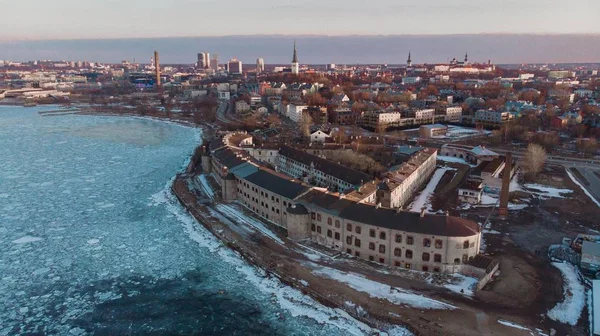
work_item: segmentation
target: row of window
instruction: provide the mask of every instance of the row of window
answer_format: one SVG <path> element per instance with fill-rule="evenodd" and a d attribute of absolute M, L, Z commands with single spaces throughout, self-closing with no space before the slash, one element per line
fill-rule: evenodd
<path fill-rule="evenodd" d="M 443 240 L 439 239 L 435 239 L 434 244 L 435 249 L 443 249 Z M 432 247 L 432 239 L 428 238 L 423 238 L 422 245 L 424 247 Z M 414 236 L 406 236 L 406 245 L 414 245 Z M 467 249 L 470 247 L 474 247 L 474 243 L 470 243 L 468 239 L 463 242 L 463 249 Z M 376 238 L 376 229 L 370 229 L 369 233 L 369 237 Z M 402 243 L 402 235 L 398 234 L 395 237 L 395 243 Z M 313 223 L 312 226 L 313 233 L 315 230 L 319 233 L 321 233 L 321 228 Z M 386 232 L 379 232 L 379 239 L 384 240 L 386 239 Z M 357 234 L 361 234 L 361 226 L 355 226 L 354 229 Z M 347 231 L 352 232 L 352 224 L 348 223 L 347 226 Z M 339 220 L 335 220 L 335 227 L 339 229 L 340 225 Z M 351 240 L 351 236 L 347 236 L 347 244 L 352 244 Z M 317 213 L 316 216 L 317 221 L 321 221 L 321 215 Z M 328 219 L 328 225 L 331 225 L 332 220 L 330 216 Z M 312 211 L 311 215 L 315 220 L 315 213 Z"/>

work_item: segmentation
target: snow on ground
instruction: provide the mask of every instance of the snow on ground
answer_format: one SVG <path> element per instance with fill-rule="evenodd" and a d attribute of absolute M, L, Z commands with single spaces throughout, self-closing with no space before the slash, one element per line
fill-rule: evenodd
<path fill-rule="evenodd" d="M 475 167 L 475 165 L 472 165 L 466 162 L 466 160 L 459 158 L 447 156 L 438 155 L 437 158 L 437 160 L 447 162 L 454 163 L 458 163 L 468 165 L 472 167 Z"/>
<path fill-rule="evenodd" d="M 357 274 L 341 272 L 335 269 L 320 266 L 312 263 L 313 274 L 326 277 L 346 284 L 355 290 L 369 294 L 370 297 L 384 299 L 396 305 L 404 305 L 421 309 L 456 309 L 457 307 L 402 289 L 398 288 L 392 288 L 388 285 L 373 281 Z"/>
<path fill-rule="evenodd" d="M 503 325 L 518 329 L 523 330 L 530 331 L 530 329 L 522 326 L 513 322 L 508 321 L 500 319 L 497 322 Z"/>
<path fill-rule="evenodd" d="M 261 222 L 245 214 L 239 209 L 233 205 L 223 204 L 216 204 L 215 209 L 224 215 L 229 217 L 233 220 L 239 223 L 249 225 L 280 244 L 285 245 L 284 241 L 280 239 L 277 235 L 270 230 Z"/>
<path fill-rule="evenodd" d="M 484 193 L 481 198 L 481 202 L 480 204 L 475 206 L 476 207 L 485 207 L 490 206 L 499 205 L 499 198 L 494 196 L 489 195 Z M 520 203 L 522 204 L 509 203 L 507 207 L 511 210 L 521 210 L 529 206 L 526 204 Z"/>
<path fill-rule="evenodd" d="M 572 264 L 559 262 L 553 262 L 552 264 L 562 272 L 564 285 L 563 286 L 564 300 L 547 312 L 547 316 L 553 320 L 575 326 L 581 314 L 586 300 L 584 287 L 579 280 L 576 270 Z"/>
<path fill-rule="evenodd" d="M 594 196 L 577 180 L 572 174 L 569 169 L 566 169 L 566 171 L 571 180 L 580 187 L 589 198 L 599 207 L 600 207 L 600 202 L 594 198 Z"/>
<path fill-rule="evenodd" d="M 215 193 L 209 182 L 207 180 L 206 175 L 202 174 L 197 178 L 200 183 L 206 195 L 212 200 L 214 200 L 215 194 Z"/>
<path fill-rule="evenodd" d="M 479 281 L 477 278 L 470 277 L 460 274 L 453 274 L 453 282 L 442 286 L 454 292 L 468 296 L 473 296 L 477 285 Z"/>
<path fill-rule="evenodd" d="M 438 168 L 433 175 L 431 179 L 424 190 L 412 204 L 410 210 L 414 212 L 420 212 L 423 207 L 427 206 L 426 212 L 431 214 L 431 205 L 429 204 L 429 200 L 431 196 L 434 192 L 437 185 L 446 171 L 453 170 L 449 168 Z"/>
<path fill-rule="evenodd" d="M 40 241 L 44 239 L 43 238 L 30 236 L 25 236 L 18 239 L 12 241 L 13 243 L 18 244 L 23 244 Z"/>
<path fill-rule="evenodd" d="M 535 191 L 528 191 L 533 194 L 543 197 L 562 198 L 566 197 L 562 194 L 568 194 L 574 192 L 570 189 L 561 189 L 543 185 L 537 184 L 525 184 L 524 187 Z"/>

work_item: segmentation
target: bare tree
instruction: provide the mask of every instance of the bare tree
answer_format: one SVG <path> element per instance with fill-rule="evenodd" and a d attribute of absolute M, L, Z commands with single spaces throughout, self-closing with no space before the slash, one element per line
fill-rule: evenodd
<path fill-rule="evenodd" d="M 542 170 L 547 157 L 545 149 L 541 146 L 537 144 L 529 144 L 527 150 L 524 163 L 524 167 L 527 173 L 531 174 L 532 177 L 534 177 Z"/>
<path fill-rule="evenodd" d="M 588 155 L 592 154 L 596 152 L 598 148 L 598 143 L 596 139 L 594 138 L 583 138 L 578 140 L 578 142 L 577 146 L 580 151 L 587 155 Z"/>
<path fill-rule="evenodd" d="M 310 135 L 310 129 L 313 124 L 313 122 L 312 118 L 309 113 L 303 111 L 301 116 L 300 123 L 300 129 L 304 137 L 309 137 Z"/>

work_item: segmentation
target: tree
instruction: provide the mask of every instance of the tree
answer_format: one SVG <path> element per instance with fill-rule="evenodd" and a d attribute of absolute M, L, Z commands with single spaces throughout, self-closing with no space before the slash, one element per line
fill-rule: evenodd
<path fill-rule="evenodd" d="M 546 151 L 542 146 L 535 144 L 529 144 L 525 156 L 524 167 L 527 173 L 534 177 L 542 170 L 547 157 Z"/>
<path fill-rule="evenodd" d="M 598 143 L 596 139 L 594 138 L 588 138 L 584 139 L 580 139 L 577 144 L 578 149 L 585 154 L 588 155 L 592 154 L 596 152 L 598 148 Z"/>
<path fill-rule="evenodd" d="M 300 123 L 300 128 L 301 132 L 304 137 L 309 137 L 310 135 L 310 129 L 313 124 L 313 122 L 312 118 L 309 113 L 305 112 L 303 112 L 301 116 Z"/>

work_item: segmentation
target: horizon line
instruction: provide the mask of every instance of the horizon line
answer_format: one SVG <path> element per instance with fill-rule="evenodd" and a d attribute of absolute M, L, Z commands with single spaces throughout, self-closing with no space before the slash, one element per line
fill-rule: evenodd
<path fill-rule="evenodd" d="M 244 37 L 291 37 L 295 38 L 302 37 L 359 37 L 375 38 L 378 37 L 382 38 L 389 37 L 425 37 L 446 36 L 450 37 L 467 36 L 484 36 L 488 35 L 503 36 L 527 36 L 548 37 L 573 36 L 600 37 L 600 32 L 586 33 L 518 33 L 496 32 L 484 32 L 482 33 L 456 33 L 420 34 L 329 34 L 240 34 L 218 35 L 192 35 L 170 36 L 136 37 L 92 37 L 70 38 L 6 38 L 8 39 L 0 38 L 0 43 L 11 42 L 35 42 L 58 41 L 73 41 L 96 40 L 119 40 L 136 39 L 140 40 L 147 39 L 205 38 L 221 38 Z"/>

